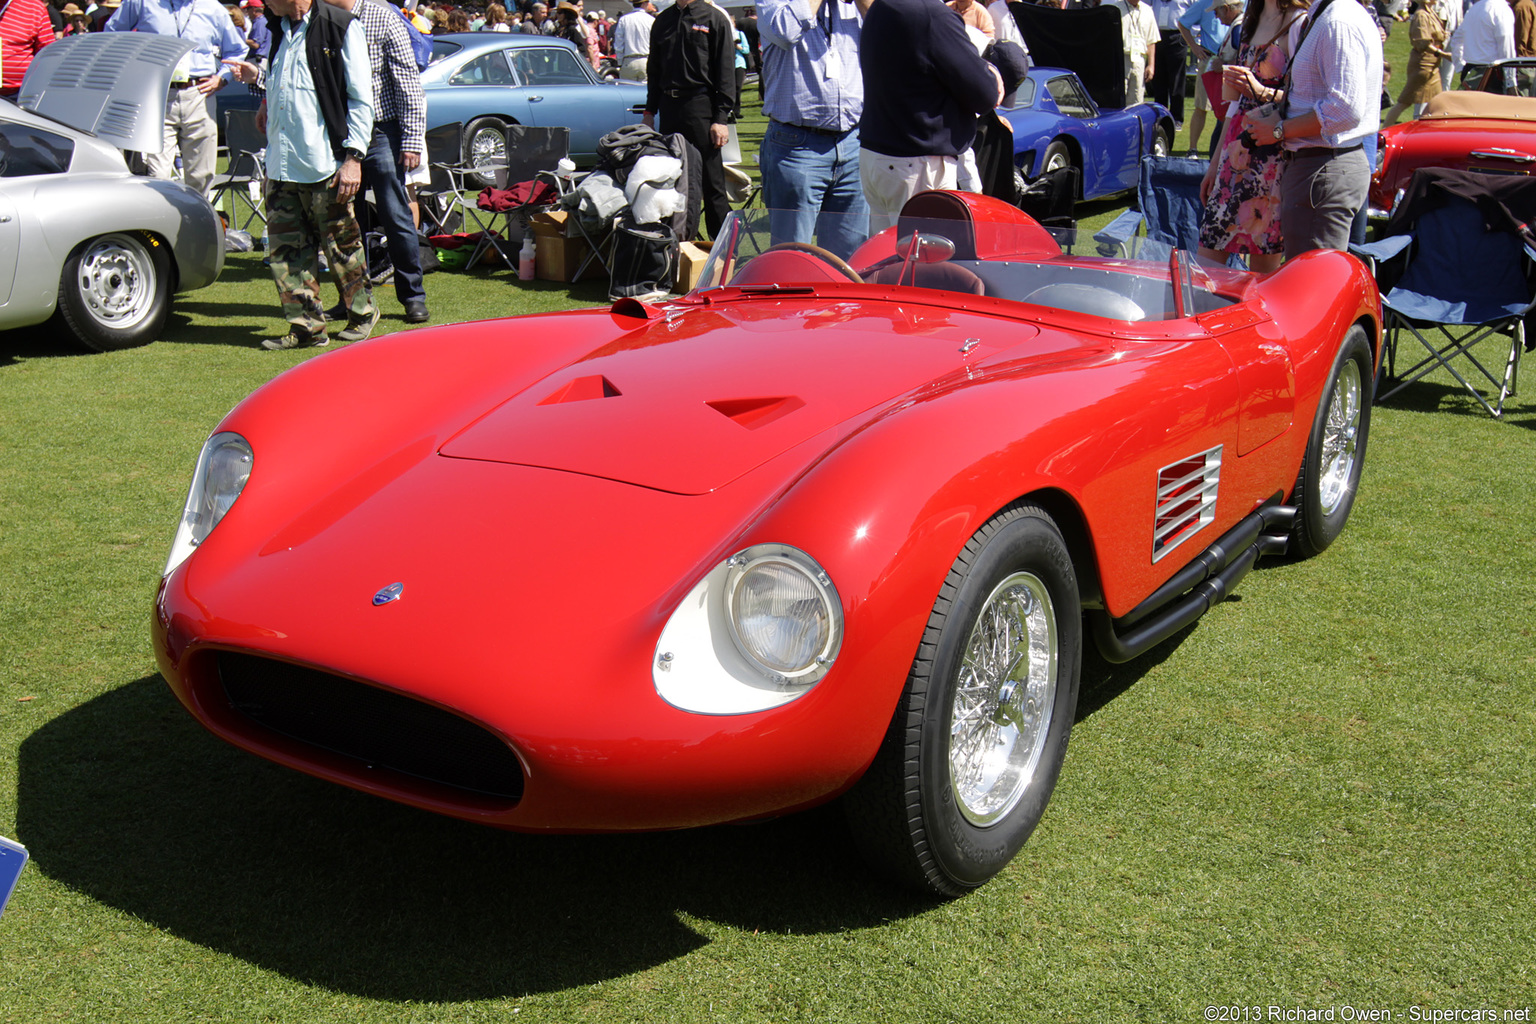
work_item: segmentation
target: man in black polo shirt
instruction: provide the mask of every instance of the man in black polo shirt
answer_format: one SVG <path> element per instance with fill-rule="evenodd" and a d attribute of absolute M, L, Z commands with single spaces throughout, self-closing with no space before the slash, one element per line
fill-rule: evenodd
<path fill-rule="evenodd" d="M 976 134 L 977 116 L 993 109 L 1001 99 L 1004 88 L 997 70 L 979 55 L 958 15 L 939 0 L 880 0 L 870 6 L 862 31 L 860 57 L 864 88 L 864 105 L 860 129 L 860 176 L 869 206 L 872 233 L 893 224 L 906 199 L 921 190 L 956 188 L 959 156 L 971 146 Z"/>
<path fill-rule="evenodd" d="M 715 236 L 730 209 L 721 149 L 728 140 L 730 115 L 735 106 L 735 29 L 726 13 L 706 0 L 681 0 L 657 16 L 651 32 L 651 46 L 647 64 L 648 94 L 644 123 L 666 134 L 679 133 L 699 151 L 703 168 L 704 218 L 709 235 Z"/>

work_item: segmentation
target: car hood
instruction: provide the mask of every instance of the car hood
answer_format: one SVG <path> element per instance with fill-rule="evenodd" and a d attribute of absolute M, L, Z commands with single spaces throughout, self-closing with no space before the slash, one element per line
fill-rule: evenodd
<path fill-rule="evenodd" d="M 445 456 L 576 472 L 680 494 L 697 494 L 714 490 L 793 447 L 824 433 L 850 430 L 861 417 L 951 374 L 963 373 L 969 361 L 1039 334 L 1031 325 L 893 305 L 762 300 L 688 311 L 651 321 L 528 385 L 449 439 L 439 450 Z M 960 352 L 969 335 L 982 334 L 971 360 Z"/>
<path fill-rule="evenodd" d="M 32 60 L 17 98 L 18 106 L 94 136 L 123 149 L 157 154 L 162 148 L 165 98 L 174 67 L 193 45 L 177 37 L 140 32 L 123 33 L 111 32 L 66 37 L 45 47 Z"/>

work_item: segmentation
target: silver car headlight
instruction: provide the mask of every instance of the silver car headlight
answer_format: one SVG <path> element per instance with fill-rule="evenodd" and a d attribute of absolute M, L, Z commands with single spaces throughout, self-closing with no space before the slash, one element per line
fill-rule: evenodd
<path fill-rule="evenodd" d="M 830 577 L 809 554 L 788 545 L 766 544 L 746 548 L 719 565 L 701 580 L 673 613 L 659 639 L 653 664 L 653 680 L 660 695 L 676 707 L 705 714 L 738 714 L 770 709 L 802 696 L 828 673 L 840 649 L 843 633 L 842 605 Z"/>
<path fill-rule="evenodd" d="M 163 574 L 168 575 L 188 557 L 227 513 L 246 485 L 253 465 L 253 453 L 250 445 L 241 435 L 231 432 L 222 432 L 211 436 L 202 448 L 186 502 Z"/>
<path fill-rule="evenodd" d="M 728 561 L 724 589 L 727 622 L 738 649 L 772 679 L 784 682 L 814 682 L 823 676 L 841 641 L 840 610 L 828 575 L 802 551 L 781 545 L 760 545 L 741 552 Z"/>

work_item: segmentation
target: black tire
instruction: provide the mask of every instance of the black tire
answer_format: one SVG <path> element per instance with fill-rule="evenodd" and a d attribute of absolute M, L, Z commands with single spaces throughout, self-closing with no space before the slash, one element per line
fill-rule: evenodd
<path fill-rule="evenodd" d="M 1172 150 L 1172 142 L 1170 133 L 1165 125 L 1157 125 L 1154 130 L 1151 155 L 1161 158 L 1169 156 Z"/>
<path fill-rule="evenodd" d="M 951 569 L 938 596 L 888 733 L 870 769 L 843 801 L 853 836 L 873 865 L 901 883 L 932 894 L 957 897 L 985 883 L 1009 863 L 1039 823 L 1059 775 L 1075 713 L 1081 665 L 1082 617 L 1078 588 L 1070 557 L 1058 529 L 1042 509 L 1021 503 L 1000 512 L 971 538 Z M 967 670 L 966 652 L 1002 636 L 1010 656 L 1028 652 L 1030 636 L 1055 656 L 1021 659 L 1026 675 Z M 966 775 L 983 760 L 973 755 L 985 747 L 1008 750 L 1002 770 L 989 784 Z M 956 712 L 970 712 L 974 727 L 955 737 Z"/>
<path fill-rule="evenodd" d="M 1067 168 L 1073 166 L 1070 150 L 1066 144 L 1058 139 L 1048 145 L 1042 156 L 1040 164 L 1040 176 L 1055 170 Z"/>
<path fill-rule="evenodd" d="M 463 151 L 466 163 L 474 167 L 497 164 L 506 166 L 506 122 L 496 117 L 487 116 L 474 119 L 466 126 L 463 138 Z M 467 177 L 471 183 L 477 183 L 481 187 L 493 187 L 496 183 L 496 175 L 493 170 L 471 172 Z"/>
<path fill-rule="evenodd" d="M 1374 382 L 1371 351 L 1364 330 L 1358 325 L 1351 327 L 1340 348 L 1318 406 L 1292 498 L 1298 512 L 1292 532 L 1292 549 L 1303 557 L 1311 557 L 1326 549 L 1342 533 L 1351 511 L 1361 477 L 1368 438 Z"/>
<path fill-rule="evenodd" d="M 164 324 L 171 305 L 170 259 L 164 243 L 144 233 L 131 231 L 110 233 L 82 242 L 65 261 L 61 275 L 57 311 L 67 329 L 85 347 L 99 353 L 144 345 L 156 339 Z"/>

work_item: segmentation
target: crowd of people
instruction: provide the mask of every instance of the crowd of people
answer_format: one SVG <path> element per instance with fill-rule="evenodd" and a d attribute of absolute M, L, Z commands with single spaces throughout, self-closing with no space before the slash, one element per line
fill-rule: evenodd
<path fill-rule="evenodd" d="M 350 201 L 360 188 L 372 188 L 395 261 L 397 292 L 411 322 L 428 320 L 405 182 L 422 171 L 424 107 L 418 73 L 430 57 L 429 35 L 454 31 L 538 33 L 567 39 L 592 63 L 611 59 L 619 76 L 648 85 L 644 123 L 684 137 L 702 156 L 705 227 L 714 236 L 730 209 L 722 156 L 749 71 L 757 71 L 767 126 L 758 158 L 775 241 L 814 242 L 845 257 L 867 231 L 892 222 L 908 198 L 925 188 L 980 188 L 974 146 L 978 133 L 1007 129 L 995 110 L 1023 80 L 1028 50 L 1005 0 L 763 0 L 734 19 L 709 0 L 675 0 L 659 13 L 651 0 L 637 0 L 616 20 L 575 0 L 474 8 L 393 0 L 246 0 L 101 0 L 52 6 L 42 0 L 0 0 L 3 88 L 13 94 L 33 53 L 66 33 L 133 30 L 178 35 L 195 45 L 174 76 L 166 110 L 165 152 L 147 157 L 149 173 L 167 176 L 178 153 L 188 185 L 205 191 L 213 174 L 216 133 L 206 99 L 235 79 L 267 86 L 258 126 L 267 133 L 268 211 L 272 267 L 290 332 L 267 347 L 325 344 L 328 321 L 346 319 L 342 338 L 366 337 L 379 316 L 361 259 L 361 238 Z M 1387 123 L 1449 84 L 1452 74 L 1536 50 L 1536 0 L 1428 0 L 1375 9 L 1362 0 L 1102 0 L 1120 7 L 1128 103 L 1153 97 L 1183 121 L 1187 62 L 1192 55 L 1199 70 L 1190 139 L 1197 145 L 1208 117 L 1213 119 L 1200 252 L 1214 261 L 1240 254 L 1262 272 L 1309 248 L 1344 248 L 1364 205 L 1385 77 L 1382 45 L 1392 25 L 1406 20 L 1414 53 Z M 342 291 L 342 304 L 324 311 L 312 270 L 322 249 Z M 1096 6 L 1101 0 L 1044 0 L 1050 6 Z"/>

